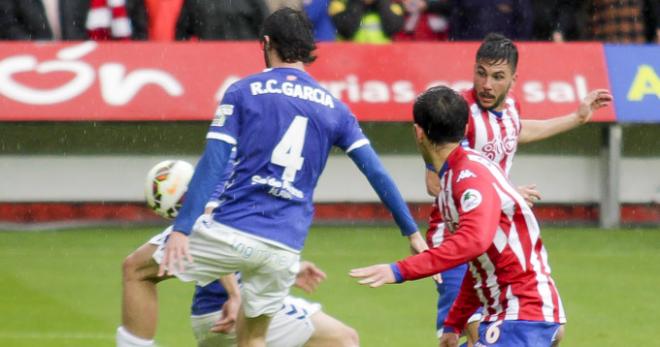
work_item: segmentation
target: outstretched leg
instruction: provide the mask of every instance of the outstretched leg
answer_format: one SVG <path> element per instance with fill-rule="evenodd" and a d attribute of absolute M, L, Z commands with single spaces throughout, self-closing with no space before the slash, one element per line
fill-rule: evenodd
<path fill-rule="evenodd" d="M 151 244 L 144 244 L 126 258 L 123 263 L 123 275 L 122 282 L 123 286 L 122 301 L 122 324 L 117 333 L 117 343 L 118 347 L 131 346 L 148 346 L 152 344 L 156 331 L 158 309 L 156 284 L 165 278 L 157 277 L 158 265 L 152 257 L 158 246 Z"/>
<path fill-rule="evenodd" d="M 307 347 L 359 347 L 359 338 L 357 332 L 352 328 L 338 320 L 328 315 L 321 311 L 320 311 L 310 316 L 314 326 L 314 332 L 309 340 L 304 346 Z"/>

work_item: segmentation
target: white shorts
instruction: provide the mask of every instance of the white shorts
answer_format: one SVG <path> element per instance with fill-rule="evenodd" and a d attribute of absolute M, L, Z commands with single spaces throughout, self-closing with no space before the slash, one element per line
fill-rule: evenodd
<path fill-rule="evenodd" d="M 310 339 L 314 331 L 314 327 L 310 317 L 321 310 L 321 305 L 316 303 L 310 303 L 303 299 L 289 296 L 284 299 L 284 306 L 273 317 L 269 326 L 266 337 L 266 342 L 268 347 L 301 347 Z M 191 323 L 194 335 L 197 341 L 198 347 L 233 347 L 237 345 L 235 333 L 222 334 L 210 332 L 211 327 L 221 316 L 221 310 L 207 314 L 198 316 L 191 316 Z"/>
<path fill-rule="evenodd" d="M 287 296 L 299 270 L 299 254 L 287 249 L 265 242 L 249 234 L 216 222 L 207 215 L 203 215 L 198 218 L 189 237 L 189 251 L 194 263 L 186 263 L 184 271 L 179 273 L 175 272 L 175 276 L 184 281 L 194 281 L 199 285 L 204 286 L 224 275 L 236 272 L 241 272 L 242 285 L 241 290 L 244 312 L 247 317 L 256 317 L 262 315 L 273 315 L 281 308 L 283 300 Z M 152 244 L 157 241 L 161 243 L 153 256 L 154 260 L 158 263 L 162 260 L 165 246 L 166 231 L 150 240 Z"/>

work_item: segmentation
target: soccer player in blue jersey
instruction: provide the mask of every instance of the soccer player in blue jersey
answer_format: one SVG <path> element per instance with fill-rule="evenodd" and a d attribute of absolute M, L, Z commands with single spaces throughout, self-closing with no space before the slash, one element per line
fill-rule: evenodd
<path fill-rule="evenodd" d="M 155 335 L 157 310 L 156 283 L 170 275 L 204 285 L 237 271 L 242 273 L 242 302 L 237 321 L 238 346 L 265 346 L 265 335 L 272 316 L 280 309 L 299 269 L 299 258 L 313 215 L 313 192 L 333 145 L 345 151 L 360 169 L 393 215 L 404 236 L 408 236 L 413 249 L 418 252 L 427 248 L 394 182 L 386 172 L 349 109 L 318 84 L 304 69 L 304 64 L 313 62 L 315 48 L 311 25 L 303 13 L 287 8 L 272 13 L 264 22 L 261 37 L 266 64 L 269 69 L 236 82 L 227 90 L 209 130 L 206 147 L 190 184 L 186 200 L 167 241 L 154 255 L 154 261 L 144 268 L 135 284 L 124 288 L 123 332 L 148 343 Z M 221 204 L 210 217 L 202 214 L 203 208 L 226 166 L 233 145 L 238 154 L 232 183 L 221 196 Z"/>
<path fill-rule="evenodd" d="M 274 315 L 266 336 L 266 342 L 269 347 L 292 347 L 353 346 L 358 343 L 359 338 L 355 330 L 322 311 L 320 304 L 309 302 L 300 298 L 287 296 L 280 310 Z M 205 286 L 196 286 L 192 304 L 190 321 L 198 347 L 236 347 L 235 323 L 241 299 L 237 275 L 230 274 Z M 130 286 L 142 267 L 150 262 L 153 254 L 165 241 L 173 227 L 168 227 L 165 231 L 153 237 L 124 260 L 123 269 L 123 286 Z M 325 273 L 310 262 L 302 261 L 299 272 L 296 277 L 295 285 L 309 293 L 313 292 L 326 277 Z M 220 205 L 219 199 L 226 186 L 231 184 L 236 150 L 231 150 L 230 163 L 226 168 L 221 182 L 218 183 L 210 201 L 206 204 L 205 213 L 209 214 Z M 139 339 L 132 338 L 122 329 L 117 330 L 117 344 L 123 347 L 141 345 Z M 189 182 L 180 182 L 179 189 L 185 191 Z"/>
<path fill-rule="evenodd" d="M 355 330 L 323 311 L 320 304 L 311 302 L 292 296 L 286 296 L 282 306 L 274 315 L 266 336 L 267 347 L 289 347 L 356 346 L 359 338 Z M 190 322 L 198 347 L 236 347 L 235 324 L 237 313 L 241 300 L 237 276 L 230 275 L 204 286 L 196 286 L 191 307 Z M 149 242 L 130 255 L 125 261 L 125 281 L 130 279 L 126 277 L 138 270 L 140 265 L 148 262 L 151 256 L 164 241 L 173 228 L 169 226 L 165 231 L 150 239 Z M 325 278 L 325 273 L 310 262 L 302 261 L 300 271 L 297 275 L 295 285 L 309 293 L 313 292 Z M 135 339 L 128 338 L 123 330 L 119 330 L 117 338 L 121 346 L 139 346 Z"/>

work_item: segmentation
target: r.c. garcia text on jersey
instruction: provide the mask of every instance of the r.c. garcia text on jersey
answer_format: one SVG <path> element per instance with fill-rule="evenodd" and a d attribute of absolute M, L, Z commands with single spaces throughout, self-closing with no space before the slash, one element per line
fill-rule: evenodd
<path fill-rule="evenodd" d="M 296 69 L 282 67 L 268 70 L 242 79 L 228 88 L 211 124 L 207 138 L 226 142 L 236 146 L 236 162 L 230 184 L 218 199 L 222 203 L 214 211 L 213 217 L 217 222 L 298 252 L 302 248 L 314 215 L 313 193 L 332 147 L 337 147 L 348 153 L 369 143 L 359 127 L 359 123 L 348 107 L 325 90 L 306 72 Z"/>
<path fill-rule="evenodd" d="M 330 108 L 335 108 L 332 97 L 325 90 L 306 85 L 302 85 L 286 81 L 281 83 L 275 79 L 269 79 L 264 82 L 258 81 L 250 83 L 250 91 L 253 96 L 264 94 L 282 94 L 284 95 L 318 103 Z"/>

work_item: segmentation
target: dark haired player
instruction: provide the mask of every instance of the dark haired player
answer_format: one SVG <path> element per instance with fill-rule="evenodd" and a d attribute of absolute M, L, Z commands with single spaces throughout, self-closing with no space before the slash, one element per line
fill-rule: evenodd
<path fill-rule="evenodd" d="M 454 233 L 439 246 L 392 264 L 383 264 L 352 270 L 350 275 L 360 279 L 359 283 L 373 287 L 431 276 L 469 261 L 469 270 L 462 283 L 459 294 L 444 322 L 444 333 L 440 341 L 440 347 L 457 346 L 458 338 L 469 318 L 477 308 L 484 307 L 484 318 L 480 325 L 477 346 L 550 347 L 565 317 L 560 297 L 550 274 L 547 254 L 540 237 L 540 229 L 531 209 L 497 164 L 476 151 L 460 146 L 469 115 L 468 105 L 460 95 L 446 87 L 434 87 L 420 95 L 413 106 L 415 138 L 424 161 L 439 175 L 440 183 L 439 204 L 445 225 Z"/>
<path fill-rule="evenodd" d="M 538 141 L 571 129 L 588 122 L 595 110 L 608 105 L 613 100 L 608 91 L 600 89 L 589 93 L 581 102 L 576 112 L 565 116 L 542 120 L 521 120 L 519 104 L 510 93 L 517 77 L 518 51 L 512 40 L 498 34 L 489 34 L 481 44 L 476 54 L 473 79 L 473 88 L 461 94 L 468 103 L 469 111 L 464 145 L 479 152 L 499 166 L 508 177 L 518 144 Z M 442 282 L 436 284 L 439 295 L 436 325 L 438 337 L 442 335 L 443 323 L 450 308 L 458 293 L 467 265 L 463 264 L 441 273 Z M 429 228 L 426 235 L 429 247 L 437 247 L 451 234 L 442 221 L 442 214 L 436 201 L 429 219 Z M 518 186 L 519 191 L 530 206 L 541 197 L 534 185 Z M 438 177 L 435 172 L 427 170 L 426 177 L 427 190 L 431 196 L 436 197 L 439 191 Z M 476 337 L 480 314 L 475 314 L 471 319 L 468 340 L 471 344 Z"/>
<path fill-rule="evenodd" d="M 234 83 L 226 92 L 208 132 L 206 147 L 190 184 L 186 199 L 167 241 L 154 255 L 154 260 L 145 265 L 139 279 L 124 289 L 123 331 L 127 336 L 151 343 L 156 329 L 156 283 L 168 275 L 203 285 L 240 270 L 242 281 L 241 294 L 242 302 L 237 321 L 238 346 L 265 346 L 265 337 L 271 318 L 280 308 L 298 272 L 300 255 L 313 215 L 313 192 L 332 146 L 341 147 L 356 164 L 392 213 L 402 233 L 409 237 L 412 248 L 419 252 L 427 248 L 399 192 L 361 130 L 356 119 L 345 105 L 320 86 L 304 69 L 304 65 L 313 61 L 314 42 L 311 24 L 303 13 L 286 8 L 273 12 L 264 22 L 261 37 L 267 70 Z M 236 146 L 236 157 L 233 180 L 220 197 L 221 204 L 210 217 L 202 216 L 203 208 L 227 164 L 231 148 Z"/>

